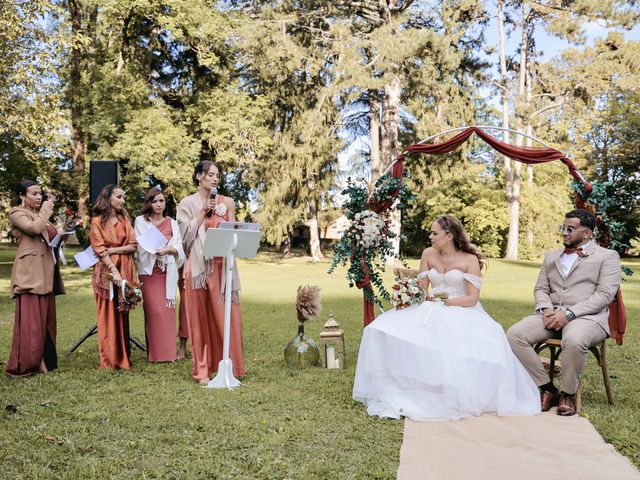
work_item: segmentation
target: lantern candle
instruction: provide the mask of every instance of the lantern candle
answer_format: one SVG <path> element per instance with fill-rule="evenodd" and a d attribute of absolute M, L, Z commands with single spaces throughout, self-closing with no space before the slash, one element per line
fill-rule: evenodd
<path fill-rule="evenodd" d="M 336 366 L 336 359 L 335 348 L 333 345 L 329 345 L 326 347 L 327 363 L 327 368 L 331 369 L 338 368 L 340 368 Z"/>
<path fill-rule="evenodd" d="M 340 327 L 339 323 L 335 319 L 330 311 L 329 320 L 325 323 L 323 331 L 320 334 L 321 353 L 322 365 L 326 369 L 339 370 L 344 368 L 344 332 Z"/>

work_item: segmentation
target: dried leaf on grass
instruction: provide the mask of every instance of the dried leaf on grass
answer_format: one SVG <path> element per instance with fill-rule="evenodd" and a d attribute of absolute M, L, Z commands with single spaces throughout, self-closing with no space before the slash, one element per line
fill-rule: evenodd
<path fill-rule="evenodd" d="M 46 440 L 60 446 L 64 444 L 64 441 L 58 437 L 51 435 L 45 435 L 45 440 Z"/>

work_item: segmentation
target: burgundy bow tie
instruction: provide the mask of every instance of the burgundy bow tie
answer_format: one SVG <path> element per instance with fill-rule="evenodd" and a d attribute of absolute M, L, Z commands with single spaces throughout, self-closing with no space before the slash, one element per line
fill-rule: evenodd
<path fill-rule="evenodd" d="M 584 256 L 584 252 L 582 248 L 582 247 L 573 248 L 567 247 L 565 247 L 564 252 L 564 254 L 571 254 L 575 253 L 579 256 L 582 257 Z"/>

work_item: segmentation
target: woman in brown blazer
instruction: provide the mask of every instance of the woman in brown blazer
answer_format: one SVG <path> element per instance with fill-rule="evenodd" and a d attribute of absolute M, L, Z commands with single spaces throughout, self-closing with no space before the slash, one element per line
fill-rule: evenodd
<path fill-rule="evenodd" d="M 59 271 L 55 266 L 55 257 L 49 243 L 57 234 L 55 227 L 49 222 L 54 206 L 53 201 L 49 200 L 44 201 L 41 188 L 36 181 L 24 180 L 17 185 L 17 193 L 21 203 L 10 211 L 9 218 L 12 227 L 11 234 L 19 245 L 11 275 L 11 295 L 16 298 L 15 320 L 12 347 L 7 364 L 6 373 L 13 378 L 40 372 L 45 373 L 57 368 L 56 337 L 56 316 L 55 295 L 65 293 Z"/>

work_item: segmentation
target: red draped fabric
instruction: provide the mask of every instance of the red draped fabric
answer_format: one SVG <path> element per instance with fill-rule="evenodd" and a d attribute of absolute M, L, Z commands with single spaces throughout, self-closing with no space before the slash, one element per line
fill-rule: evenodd
<path fill-rule="evenodd" d="M 500 153 L 514 160 L 527 164 L 539 164 L 559 160 L 566 166 L 574 179 L 583 186 L 585 193 L 589 194 L 592 190 L 591 184 L 585 180 L 572 161 L 567 158 L 563 153 L 550 147 L 518 147 L 499 140 L 477 127 L 469 127 L 444 142 L 436 144 L 427 144 L 419 143 L 406 147 L 403 153 L 396 157 L 392 165 L 391 175 L 396 178 L 402 178 L 404 160 L 409 153 L 424 153 L 432 155 L 442 155 L 453 151 L 466 142 L 473 133 L 477 135 L 490 146 Z M 626 326 L 626 315 L 620 289 L 618 290 L 615 303 L 610 305 L 610 318 L 611 336 L 621 345 Z M 364 297 L 364 323 L 365 327 L 375 319 L 373 304 L 368 298 L 372 298 L 372 288 L 368 273 L 365 277 L 357 286 L 363 289 Z M 383 213 L 391 207 L 397 195 L 397 190 L 389 199 L 381 202 L 370 201 L 367 207 L 379 214 Z M 576 199 L 576 207 L 584 208 L 586 200 L 579 194 Z"/>
<path fill-rule="evenodd" d="M 619 288 L 616 294 L 615 300 L 609 307 L 610 309 L 608 322 L 610 329 L 610 338 L 614 339 L 618 345 L 622 345 L 627 322 L 627 317 L 620 288 Z"/>

